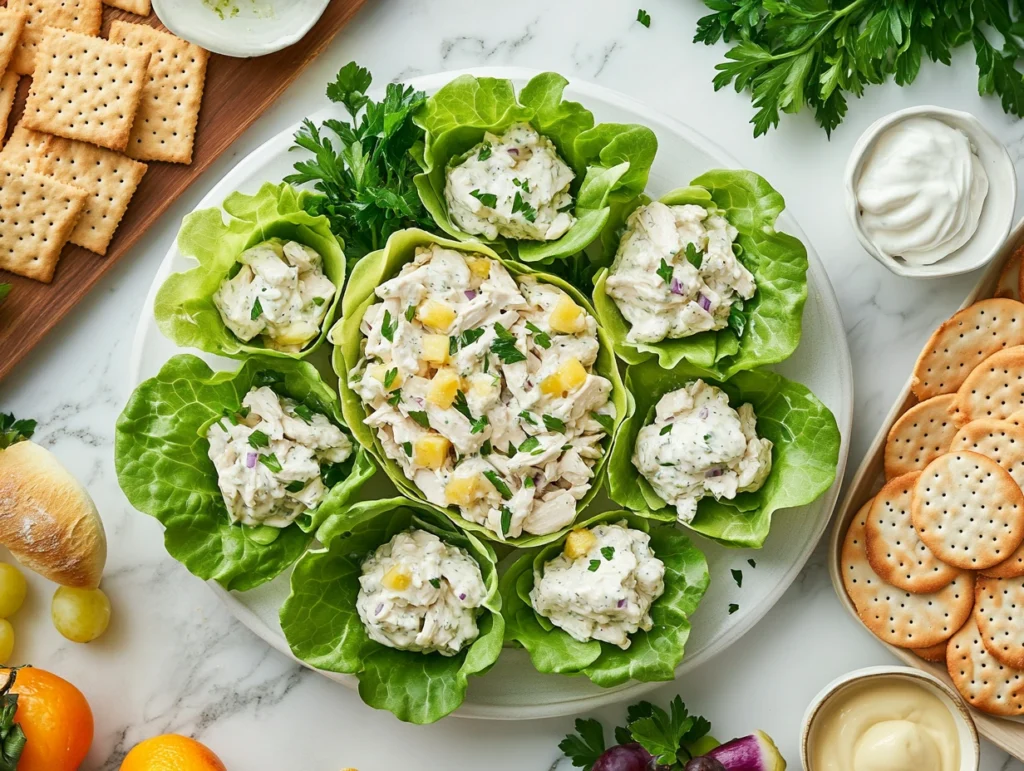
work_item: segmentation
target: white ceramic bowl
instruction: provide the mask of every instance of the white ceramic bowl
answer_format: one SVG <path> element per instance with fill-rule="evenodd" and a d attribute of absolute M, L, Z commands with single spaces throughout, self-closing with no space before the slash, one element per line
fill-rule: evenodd
<path fill-rule="evenodd" d="M 1011 159 L 1005 147 L 971 114 L 935 106 L 918 106 L 891 113 L 872 124 L 859 138 L 850 155 L 844 175 L 844 183 L 847 211 L 859 241 L 868 253 L 892 272 L 905 277 L 935 278 L 962 274 L 982 267 L 993 258 L 1004 241 L 1012 225 L 1017 193 L 1016 173 Z M 989 178 L 989 187 L 977 230 L 969 242 L 952 254 L 931 265 L 911 265 L 883 254 L 874 246 L 862 229 L 855 189 L 863 164 L 881 133 L 890 127 L 911 117 L 927 117 L 936 119 L 962 131 L 970 140 Z"/>
<path fill-rule="evenodd" d="M 153 8 L 162 23 L 177 36 L 212 52 L 239 58 L 255 57 L 275 52 L 299 42 L 313 26 L 327 8 L 330 0 L 206 0 L 153 0 Z"/>
<path fill-rule="evenodd" d="M 813 768 L 810 762 L 810 741 L 813 726 L 827 703 L 847 688 L 872 680 L 899 679 L 912 681 L 928 689 L 948 708 L 953 717 L 961 749 L 961 763 L 957 771 L 978 771 L 980 760 L 980 743 L 974 722 L 964 701 L 956 692 L 932 674 L 909 667 L 889 666 L 877 666 L 852 671 L 835 679 L 821 690 L 812 701 L 805 712 L 801 742 L 801 758 L 804 771 L 820 771 Z"/>

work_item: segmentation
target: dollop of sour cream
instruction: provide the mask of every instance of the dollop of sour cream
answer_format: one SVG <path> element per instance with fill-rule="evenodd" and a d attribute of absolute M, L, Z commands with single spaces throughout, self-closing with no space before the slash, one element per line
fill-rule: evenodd
<path fill-rule="evenodd" d="M 862 230 L 874 246 L 885 255 L 915 265 L 930 265 L 954 253 L 968 242 L 977 229 L 989 185 L 988 177 L 968 137 L 961 131 L 937 119 L 925 117 L 912 117 L 893 125 L 879 136 L 864 163 L 855 186 Z"/>

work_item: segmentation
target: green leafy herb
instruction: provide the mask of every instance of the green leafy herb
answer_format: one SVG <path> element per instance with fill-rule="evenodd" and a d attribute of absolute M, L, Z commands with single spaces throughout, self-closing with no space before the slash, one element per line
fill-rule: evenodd
<path fill-rule="evenodd" d="M 251 311 L 250 315 L 250 319 L 254 321 L 259 318 L 263 314 L 263 309 L 259 297 L 257 297 L 254 302 Z"/>
<path fill-rule="evenodd" d="M 531 489 L 535 487 L 535 484 L 531 476 L 527 476 L 523 478 L 523 486 L 527 489 Z"/>
<path fill-rule="evenodd" d="M 300 480 L 296 480 L 291 482 L 285 487 L 286 491 L 293 493 L 301 492 L 305 487 L 306 483 Z"/>
<path fill-rule="evenodd" d="M 492 147 L 490 143 L 484 143 L 480 150 L 478 154 L 478 160 L 481 161 L 487 160 L 492 154 Z"/>
<path fill-rule="evenodd" d="M 733 614 L 739 610 L 739 605 L 735 603 L 730 603 L 728 607 L 728 611 L 731 616 Z"/>
<path fill-rule="evenodd" d="M 601 561 L 596 559 L 589 560 L 588 571 L 593 572 L 599 569 L 600 565 L 601 565 Z"/>
<path fill-rule="evenodd" d="M 637 17 L 637 21 L 641 24 L 646 28 L 650 28 L 651 22 L 651 16 L 646 10 L 642 9 L 638 9 Z"/>
<path fill-rule="evenodd" d="M 487 193 L 481 193 L 479 189 L 475 189 L 469 193 L 486 207 L 494 209 L 497 203 L 497 197 L 495 194 Z"/>
<path fill-rule="evenodd" d="M 454 357 L 457 353 L 459 348 L 459 343 L 460 339 L 458 335 L 454 335 L 449 337 L 449 348 L 448 352 L 450 357 Z"/>
<path fill-rule="evenodd" d="M 615 551 L 614 547 L 611 546 L 601 547 L 600 551 L 602 555 L 605 560 L 611 560 L 613 557 Z"/>
<path fill-rule="evenodd" d="M 501 506 L 500 511 L 501 516 L 500 523 L 501 531 L 503 536 L 508 534 L 511 525 L 512 511 L 506 506 Z"/>
<path fill-rule="evenodd" d="M 326 298 L 317 296 L 312 299 L 312 301 L 315 305 L 319 307 L 324 305 L 326 301 Z"/>
<path fill-rule="evenodd" d="M 681 754 L 688 760 L 689 753 L 683 748 L 693 744 L 708 733 L 711 727 L 709 722 L 700 716 L 691 716 L 679 696 L 676 696 L 670 704 L 668 712 L 656 706 L 647 704 L 644 711 L 650 711 L 647 717 L 639 717 L 629 722 L 629 729 L 634 739 L 655 757 L 657 763 L 667 765 L 678 763 Z"/>
<path fill-rule="evenodd" d="M 412 457 L 413 453 L 413 446 L 411 442 L 407 441 L 402 443 L 403 450 L 407 457 Z"/>
<path fill-rule="evenodd" d="M 484 415 L 472 422 L 471 434 L 475 434 L 480 433 L 489 423 L 488 416 Z"/>
<path fill-rule="evenodd" d="M 507 500 L 512 497 L 511 491 L 507 484 L 501 479 L 495 471 L 491 470 L 483 471 L 485 477 L 489 480 L 502 497 L 503 499 Z"/>
<path fill-rule="evenodd" d="M 0 450 L 5 449 L 18 442 L 30 439 L 34 433 L 38 422 L 29 419 L 17 420 L 12 413 L 0 413 Z"/>
<path fill-rule="evenodd" d="M 463 348 L 479 340 L 485 332 L 485 330 L 481 328 L 472 328 L 474 329 L 469 329 L 463 332 L 460 338 L 460 343 Z"/>
<path fill-rule="evenodd" d="M 659 436 L 667 434 L 672 430 L 674 424 L 666 424 L 659 432 Z"/>
<path fill-rule="evenodd" d="M 389 389 L 394 382 L 397 376 L 398 372 L 397 368 L 390 368 L 385 374 L 383 384 L 385 389 Z"/>
<path fill-rule="evenodd" d="M 273 473 L 279 473 L 282 469 L 281 464 L 274 453 L 264 455 L 260 455 L 258 459 L 265 466 Z"/>
<path fill-rule="evenodd" d="M 738 338 L 742 336 L 747 324 L 747 317 L 744 312 L 745 305 L 742 299 L 737 297 L 732 302 L 727 323 L 729 328 L 731 328 Z"/>
<path fill-rule="evenodd" d="M 611 434 L 614 429 L 614 419 L 612 416 L 595 412 L 591 412 L 591 417 L 600 424 L 607 434 Z"/>
<path fill-rule="evenodd" d="M 509 364 L 525 361 L 527 357 L 516 346 L 517 340 L 515 336 L 499 323 L 493 325 L 496 334 L 496 338 L 491 346 L 492 352 L 500 358 L 504 363 Z"/>
<path fill-rule="evenodd" d="M 393 83 L 387 84 L 383 100 L 376 102 L 364 95 L 372 80 L 370 73 L 353 62 L 343 66 L 327 89 L 328 98 L 345 106 L 353 122 L 328 118 L 319 128 L 307 119 L 295 137 L 295 147 L 310 151 L 314 158 L 296 162 L 295 173 L 285 178 L 288 183 L 298 185 L 311 183 L 322 196 L 311 200 L 312 213 L 328 217 L 332 231 L 344 241 L 346 255 L 351 266 L 368 253 L 381 248 L 389 236 L 397 230 L 412 227 L 435 230 L 436 226 L 421 203 L 412 178 L 421 170 L 414 156 L 415 148 L 423 143 L 424 132 L 413 123 L 412 116 L 425 100 L 424 94 L 409 87 Z"/>
<path fill-rule="evenodd" d="M 429 582 L 435 589 L 439 589 L 440 587 L 441 581 L 440 583 L 440 578 L 430 578 Z"/>
<path fill-rule="evenodd" d="M 514 197 L 512 211 L 513 214 L 521 212 L 526 220 L 532 223 L 536 218 L 536 210 L 527 202 L 523 199 L 521 193 L 517 191 Z"/>
<path fill-rule="evenodd" d="M 486 439 L 482 444 L 480 452 L 481 456 L 486 457 L 490 455 L 493 451 L 492 445 L 490 439 Z"/>
<path fill-rule="evenodd" d="M 519 452 L 530 452 L 536 449 L 540 446 L 540 442 L 538 438 L 534 436 L 530 436 L 519 447 Z"/>
<path fill-rule="evenodd" d="M 411 323 L 415 317 L 416 309 L 415 305 L 409 305 L 406 310 L 404 316 L 407 321 Z"/>
<path fill-rule="evenodd" d="M 530 412 L 526 410 L 522 410 L 518 415 L 518 417 L 528 424 L 533 425 L 537 425 L 537 421 Z"/>
<path fill-rule="evenodd" d="M 293 409 L 294 413 L 307 424 L 311 424 L 313 419 L 313 414 L 311 409 L 307 406 L 303 404 L 296 404 Z"/>
<path fill-rule="evenodd" d="M 383 337 L 389 341 L 393 342 L 393 337 L 397 327 L 397 321 L 393 320 L 389 311 L 385 309 L 381 327 L 381 333 Z"/>
<path fill-rule="evenodd" d="M 270 442 L 269 437 L 263 432 L 255 429 L 248 438 L 248 444 L 255 449 L 261 449 L 269 446 Z"/>
<path fill-rule="evenodd" d="M 548 414 L 543 414 L 542 419 L 545 427 L 548 431 L 557 432 L 564 432 L 566 427 L 564 421 Z"/>
<path fill-rule="evenodd" d="M 393 394 L 389 397 L 387 401 L 389 405 L 393 406 L 397 406 L 401 401 L 401 392 L 399 391 Z"/>
<path fill-rule="evenodd" d="M 542 348 L 546 349 L 550 348 L 551 344 L 550 336 L 534 324 L 531 322 L 527 321 L 526 326 L 529 331 L 533 333 L 533 338 L 535 343 Z"/>
<path fill-rule="evenodd" d="M 430 428 L 428 415 L 426 411 L 410 411 L 409 416 L 420 425 L 426 428 Z"/>
<path fill-rule="evenodd" d="M 469 409 L 467 399 L 465 395 L 461 390 L 457 390 L 453 404 L 453 407 L 463 415 L 472 423 L 474 419 Z"/>
<path fill-rule="evenodd" d="M 672 266 L 668 264 L 664 258 L 662 257 L 660 265 L 656 271 L 666 285 L 670 285 L 673 277 L 673 270 Z"/>
<path fill-rule="evenodd" d="M 847 113 L 848 96 L 861 97 L 867 85 L 883 84 L 891 76 L 900 87 L 915 81 L 924 58 L 950 65 L 953 49 L 971 42 L 979 72 L 979 94 L 998 94 L 1005 112 L 1024 117 L 1024 77 L 1016 65 L 1024 52 L 1024 27 L 1020 20 L 1020 5 L 1009 0 L 878 0 L 776 2 L 772 0 L 704 0 L 713 12 L 698 20 L 694 41 L 711 45 L 721 40 L 732 44 L 713 81 L 716 90 L 732 84 L 738 92 L 749 90 L 755 111 L 752 121 L 756 137 L 779 124 L 780 113 L 797 113 L 805 105 L 814 112 L 817 123 L 830 135 Z M 1001 47 L 989 41 L 999 38 Z"/>
<path fill-rule="evenodd" d="M 742 588 L 743 575 L 741 570 L 737 569 L 731 569 L 731 574 L 737 586 L 738 587 Z"/>
<path fill-rule="evenodd" d="M 557 745 L 563 754 L 571 759 L 572 765 L 589 770 L 606 750 L 603 728 L 597 720 L 591 719 L 576 719 L 575 724 L 576 733 L 568 735 Z"/>
<path fill-rule="evenodd" d="M 703 254 L 699 252 L 692 242 L 686 244 L 685 251 L 685 256 L 687 260 L 692 266 L 698 270 L 700 269 L 703 263 Z"/>
<path fill-rule="evenodd" d="M 752 558 L 747 560 L 748 564 L 752 567 L 750 568 L 756 568 L 756 561 Z"/>

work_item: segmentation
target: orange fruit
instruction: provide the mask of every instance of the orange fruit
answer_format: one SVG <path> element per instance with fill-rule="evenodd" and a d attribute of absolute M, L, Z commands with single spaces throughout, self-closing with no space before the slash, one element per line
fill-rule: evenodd
<path fill-rule="evenodd" d="M 93 739 L 93 716 L 88 703 L 82 693 L 74 686 L 60 677 L 41 669 L 28 667 L 18 670 L 15 683 L 10 692 L 19 695 L 15 722 L 20 724 L 27 741 L 17 767 L 19 771 L 76 771 L 86 758 Z M 0 685 L 8 680 L 10 670 L 0 668 Z"/>
<path fill-rule="evenodd" d="M 195 740 L 177 734 L 167 734 L 148 739 L 135 746 L 127 755 L 121 765 L 120 771 L 226 771 L 225 766 L 211 750 Z"/>

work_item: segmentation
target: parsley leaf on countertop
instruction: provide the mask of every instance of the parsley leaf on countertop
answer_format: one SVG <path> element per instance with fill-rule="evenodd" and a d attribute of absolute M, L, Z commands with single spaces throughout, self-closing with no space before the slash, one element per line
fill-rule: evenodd
<path fill-rule="evenodd" d="M 636 20 L 645 27 L 649 28 L 651 24 L 651 16 L 646 10 L 642 9 L 638 9 L 637 18 Z"/>
<path fill-rule="evenodd" d="M 416 226 L 434 232 L 436 226 L 421 204 L 412 178 L 421 170 L 416 159 L 422 145 L 423 133 L 412 121 L 412 115 L 425 100 L 425 94 L 400 84 L 388 83 L 382 102 L 376 102 L 365 95 L 373 79 L 366 69 L 351 61 L 339 71 L 335 81 L 328 86 L 327 94 L 330 99 L 343 105 L 352 117 L 352 123 L 328 118 L 319 128 L 307 118 L 296 135 L 293 149 L 302 148 L 313 153 L 313 158 L 295 162 L 295 172 L 284 179 L 290 184 L 310 183 L 324 197 L 311 199 L 312 215 L 326 215 L 334 233 L 344 241 L 345 252 L 350 266 L 366 254 L 383 246 L 388 236 L 400 229 Z"/>

